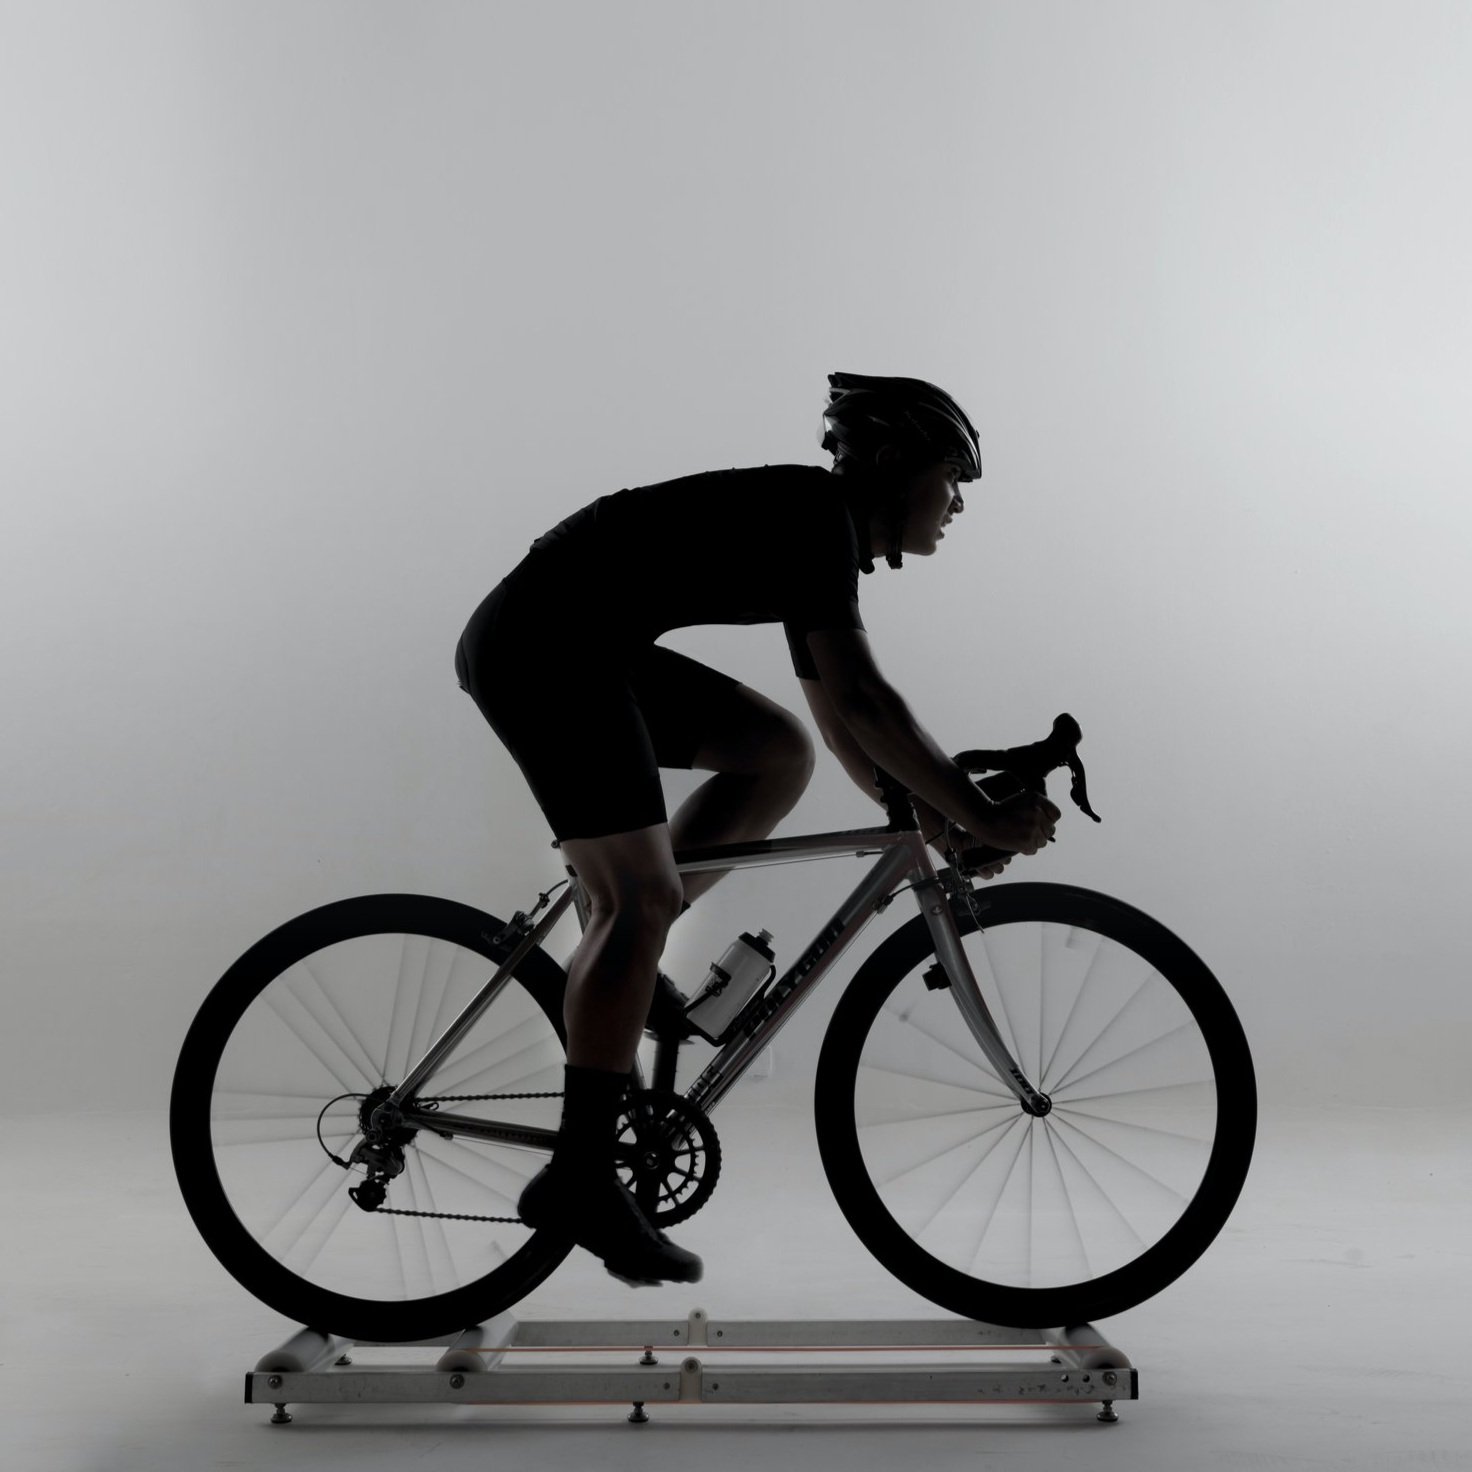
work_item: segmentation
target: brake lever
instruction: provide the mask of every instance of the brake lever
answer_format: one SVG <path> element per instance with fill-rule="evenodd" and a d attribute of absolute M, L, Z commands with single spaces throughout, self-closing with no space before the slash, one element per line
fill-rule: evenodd
<path fill-rule="evenodd" d="M 1087 795 L 1085 771 L 1077 750 L 1082 734 L 1078 723 L 1070 714 L 1062 713 L 1054 721 L 1052 732 L 1042 745 L 1051 749 L 1060 759 L 1053 762 L 1049 770 L 1060 765 L 1067 765 L 1071 774 L 1070 796 L 1077 806 L 1096 823 L 1102 821 L 1090 806 Z"/>
<path fill-rule="evenodd" d="M 1088 816 L 1098 823 L 1101 819 L 1090 807 L 1087 795 L 1084 769 L 1076 751 L 1068 760 L 1071 776 L 1070 796 L 1077 806 Z"/>

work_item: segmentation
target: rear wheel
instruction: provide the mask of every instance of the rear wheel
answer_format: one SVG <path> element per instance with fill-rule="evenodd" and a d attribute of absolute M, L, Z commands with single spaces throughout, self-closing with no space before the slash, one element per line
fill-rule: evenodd
<path fill-rule="evenodd" d="M 816 1082 L 817 1135 L 824 1167 L 839 1205 L 860 1239 L 888 1270 L 924 1297 L 957 1314 L 1006 1326 L 1047 1328 L 1120 1313 L 1158 1293 L 1197 1260 L 1224 1225 L 1245 1181 L 1255 1138 L 1256 1090 L 1248 1044 L 1230 1001 L 1202 961 L 1165 927 L 1127 904 L 1072 886 L 1020 883 L 975 894 L 982 929 L 964 904 L 954 908 L 963 948 L 1005 1044 L 1053 1109 L 1040 1117 L 1027 1114 L 976 1045 L 950 993 L 938 966 L 928 927 L 919 917 L 891 936 L 857 973 L 835 1011 L 821 1053 Z"/>
<path fill-rule="evenodd" d="M 383 1206 L 430 1215 L 395 1215 L 362 1209 L 348 1193 L 368 1180 L 363 1166 L 343 1169 L 371 1112 L 505 959 L 507 949 L 491 944 L 502 922 L 469 906 L 425 896 L 381 895 L 346 899 L 296 917 L 251 947 L 214 986 L 185 1038 L 173 1083 L 170 1126 L 174 1165 L 188 1209 L 209 1247 L 238 1282 L 272 1308 L 311 1327 L 359 1339 L 422 1339 L 478 1322 L 526 1296 L 564 1260 L 571 1248 L 516 1221 L 519 1191 L 549 1158 L 542 1150 L 402 1129 L 390 1143 L 403 1168 L 387 1185 Z M 562 1012 L 565 974 L 542 950 L 531 951 L 459 1048 L 439 1067 L 419 1103 L 450 1095 L 548 1093 L 554 1097 L 453 1103 L 446 1110 L 557 1131 L 566 1051 Z M 455 1220 L 455 1215 L 511 1221 Z"/>

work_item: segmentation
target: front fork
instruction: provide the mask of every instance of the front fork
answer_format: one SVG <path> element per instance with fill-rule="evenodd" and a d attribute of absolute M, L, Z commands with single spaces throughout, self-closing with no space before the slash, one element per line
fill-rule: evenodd
<path fill-rule="evenodd" d="M 1026 1114 L 1045 1117 L 1052 1109 L 1051 1098 L 1037 1090 L 1020 1069 L 1006 1047 L 978 985 L 962 943 L 951 901 L 964 904 L 981 925 L 972 900 L 971 885 L 952 869 L 914 884 L 917 901 L 929 929 L 942 976 L 933 983 L 927 974 L 927 986 L 948 987 L 974 1039 L 1003 1082 L 1013 1091 Z"/>

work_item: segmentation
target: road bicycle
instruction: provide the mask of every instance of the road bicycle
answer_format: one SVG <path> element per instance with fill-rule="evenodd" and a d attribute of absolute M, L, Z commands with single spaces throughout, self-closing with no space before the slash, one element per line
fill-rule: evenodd
<path fill-rule="evenodd" d="M 1069 884 L 972 882 L 999 850 L 945 845 L 943 866 L 934 866 L 905 787 L 875 768 L 888 825 L 675 852 L 681 873 L 853 856 L 876 862 L 781 976 L 776 966 L 716 1042 L 718 1050 L 687 1091 L 675 1092 L 676 1059 L 687 1038 L 678 1007 L 651 1014 L 652 1080 L 636 1062 L 617 1122 L 616 1169 L 654 1225 L 666 1229 L 707 1205 L 721 1175 L 714 1109 L 873 918 L 907 890 L 919 910 L 857 967 L 826 1029 L 815 1076 L 816 1134 L 825 1175 L 850 1228 L 885 1269 L 922 1296 L 954 1314 L 1010 1327 L 1054 1327 L 1115 1315 L 1162 1291 L 1203 1254 L 1228 1218 L 1246 1177 L 1255 1138 L 1256 1084 L 1247 1040 L 1227 995 L 1200 958 L 1160 923 L 1120 900 Z M 174 1163 L 187 1207 L 209 1247 L 240 1284 L 272 1308 L 309 1326 L 360 1340 L 422 1340 L 495 1316 L 536 1289 L 572 1251 L 567 1236 L 527 1227 L 515 1214 L 520 1191 L 551 1155 L 560 1119 L 566 973 L 540 945 L 571 904 L 586 929 L 589 902 L 570 865 L 567 878 L 507 921 L 441 897 L 387 893 L 340 900 L 291 919 L 247 950 L 210 991 L 186 1036 L 173 1081 L 170 1123 Z M 1075 720 L 1062 714 L 1045 740 L 1004 751 L 966 751 L 953 758 L 993 800 L 1044 787 L 1047 774 L 1067 764 L 1075 803 L 1091 818 Z"/>

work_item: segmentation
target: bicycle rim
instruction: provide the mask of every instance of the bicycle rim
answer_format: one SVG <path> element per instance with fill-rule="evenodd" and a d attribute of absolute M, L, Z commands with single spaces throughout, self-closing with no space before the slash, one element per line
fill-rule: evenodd
<path fill-rule="evenodd" d="M 517 1222 L 454 1221 L 454 1216 L 515 1218 L 519 1192 L 547 1159 L 546 1152 L 417 1130 L 402 1146 L 403 1171 L 389 1182 L 384 1206 L 430 1217 L 363 1211 L 347 1193 L 367 1178 L 363 1167 L 342 1168 L 360 1139 L 365 1098 L 398 1082 L 498 966 L 505 954 L 489 944 L 500 923 L 465 906 L 418 896 L 369 896 L 325 907 L 291 921 L 247 952 L 216 985 L 185 1040 L 175 1081 L 170 1121 L 176 1168 L 191 1213 L 213 1251 L 249 1290 L 286 1315 L 354 1337 L 416 1338 L 461 1326 L 524 1295 L 565 1257 Z M 464 1094 L 561 1092 L 565 1054 L 561 1030 L 562 972 L 543 953 L 532 953 L 424 1090 L 421 1100 Z M 445 1110 L 557 1130 L 560 1098 L 445 1103 Z"/>
<path fill-rule="evenodd" d="M 886 1266 L 918 1291 L 959 1313 L 1011 1325 L 1037 1327 L 1108 1316 L 1152 1296 L 1195 1261 L 1219 1231 L 1245 1179 L 1255 1130 L 1255 1085 L 1245 1039 L 1225 994 L 1199 959 L 1165 928 L 1128 905 L 1071 886 L 1018 884 L 978 896 L 983 929 L 964 910 L 956 916 L 963 946 L 1004 1042 L 1032 1082 L 1053 1102 L 1042 1118 L 1028 1116 L 975 1044 L 947 988 L 930 989 L 925 978 L 935 959 L 928 932 L 919 920 L 895 935 L 855 978 L 837 1011 L 819 1064 L 819 1137 L 829 1178 L 851 1224 Z"/>

